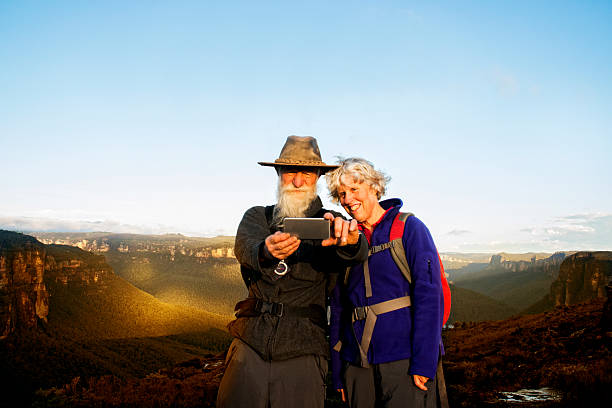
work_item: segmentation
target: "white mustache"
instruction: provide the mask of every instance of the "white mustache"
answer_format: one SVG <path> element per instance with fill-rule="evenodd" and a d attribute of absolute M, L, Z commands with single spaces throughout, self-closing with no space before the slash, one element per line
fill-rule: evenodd
<path fill-rule="evenodd" d="M 284 186 L 282 192 L 307 192 L 312 191 L 312 189 L 307 187 L 298 187 L 300 188 L 293 186 L 286 186 L 285 188 Z"/>

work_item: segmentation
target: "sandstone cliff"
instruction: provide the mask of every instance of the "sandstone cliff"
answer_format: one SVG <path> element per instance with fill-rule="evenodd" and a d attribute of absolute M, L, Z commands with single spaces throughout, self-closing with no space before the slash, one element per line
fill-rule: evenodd
<path fill-rule="evenodd" d="M 113 270 L 107 263 L 103 256 L 89 253 L 74 247 L 62 245 L 47 245 L 47 255 L 45 261 L 45 282 L 52 281 L 66 285 L 70 284 L 86 286 L 95 284 L 98 289 L 104 287 L 105 279 L 114 274 Z"/>
<path fill-rule="evenodd" d="M 558 268 L 568 254 L 564 252 L 558 252 L 551 255 L 547 254 L 533 254 L 535 253 L 511 255 L 502 253 L 491 256 L 488 269 L 492 269 L 501 268 L 508 271 L 517 272 L 527 271 L 528 269 L 536 267 L 539 268 L 543 268 L 552 276 L 556 276 Z M 521 256 L 525 257 L 529 256 L 529 260 L 520 259 Z"/>
<path fill-rule="evenodd" d="M 560 267 L 558 279 L 551 286 L 551 297 L 554 306 L 565 305 L 570 305 L 597 298 L 602 298 L 606 297 L 606 286 L 612 277 L 612 252 L 608 251 L 599 251 L 595 252 L 578 252 L 566 258 L 563 262 Z"/>
<path fill-rule="evenodd" d="M 44 270 L 46 254 L 45 247 L 35 239 L 31 237 L 6 231 L 0 230 L 0 339 L 6 338 L 10 334 L 19 328 L 33 328 L 37 327 L 39 320 L 46 322 L 49 310 L 48 305 L 49 296 L 44 283 Z"/>
<path fill-rule="evenodd" d="M 102 256 L 87 253 L 77 248 L 58 245 L 44 245 L 31 236 L 0 230 L 0 340 L 17 330 L 35 328 L 42 322 L 46 323 L 49 312 L 49 298 L 48 283 L 55 282 L 65 285 L 74 285 L 87 286 L 95 290 L 102 290 L 104 283 L 104 278 L 114 274 Z"/>

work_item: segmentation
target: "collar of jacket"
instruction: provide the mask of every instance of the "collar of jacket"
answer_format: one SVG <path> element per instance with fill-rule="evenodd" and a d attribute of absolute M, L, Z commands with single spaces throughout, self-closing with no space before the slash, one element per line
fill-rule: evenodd
<path fill-rule="evenodd" d="M 398 198 L 392 198 L 378 202 L 385 211 L 385 212 L 377 222 L 373 225 L 372 230 L 365 228 L 360 223 L 360 230 L 364 233 L 369 244 L 371 244 L 373 231 L 381 224 L 390 217 L 394 218 L 400 210 L 403 204 L 402 200 Z"/>
<path fill-rule="evenodd" d="M 398 210 L 402 207 L 403 203 L 401 199 L 397 198 L 391 198 L 379 202 L 379 203 L 384 210 L 387 210 L 393 207 L 397 207 L 399 209 Z"/>

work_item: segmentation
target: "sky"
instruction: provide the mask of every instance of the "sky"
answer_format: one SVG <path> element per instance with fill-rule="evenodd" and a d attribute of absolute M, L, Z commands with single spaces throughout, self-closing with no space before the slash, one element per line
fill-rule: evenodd
<path fill-rule="evenodd" d="M 103 1 L 4 1 L 0 8 L 0 228 L 22 231 L 103 231 L 145 233 L 181 233 L 192 236 L 233 235 L 246 208 L 275 203 L 276 174 L 272 168 L 258 166 L 256 161 L 274 161 L 289 134 L 316 136 L 325 163 L 334 163 L 338 157 L 364 157 L 391 177 L 386 198 L 402 197 L 404 211 L 414 212 L 429 227 L 440 252 L 511 252 L 577 250 L 612 250 L 612 19 L 612 1 L 307 1 Z M 326 207 L 341 210 L 329 200 L 323 178 L 318 187 Z"/>

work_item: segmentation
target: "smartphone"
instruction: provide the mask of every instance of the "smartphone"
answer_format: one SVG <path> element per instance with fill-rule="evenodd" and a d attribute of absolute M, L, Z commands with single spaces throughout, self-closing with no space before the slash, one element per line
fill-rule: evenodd
<path fill-rule="evenodd" d="M 295 235 L 301 239 L 324 240 L 330 238 L 331 225 L 329 220 L 322 218 L 285 218 L 283 222 L 283 232 L 289 233 Z"/>

